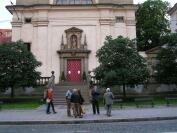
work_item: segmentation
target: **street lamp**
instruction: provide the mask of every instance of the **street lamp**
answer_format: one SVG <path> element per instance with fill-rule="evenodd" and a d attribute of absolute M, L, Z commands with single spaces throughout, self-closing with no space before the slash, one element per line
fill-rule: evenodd
<path fill-rule="evenodd" d="M 151 38 L 150 40 L 149 38 L 145 44 L 145 50 L 147 50 L 149 46 L 152 42 Z"/>
<path fill-rule="evenodd" d="M 148 39 L 148 43 L 151 44 L 152 42 L 152 40 L 150 39 Z"/>
<path fill-rule="evenodd" d="M 156 70 L 154 70 L 154 74 L 156 75 L 158 71 Z"/>
<path fill-rule="evenodd" d="M 176 64 L 177 63 L 177 59 L 175 59 Z"/>

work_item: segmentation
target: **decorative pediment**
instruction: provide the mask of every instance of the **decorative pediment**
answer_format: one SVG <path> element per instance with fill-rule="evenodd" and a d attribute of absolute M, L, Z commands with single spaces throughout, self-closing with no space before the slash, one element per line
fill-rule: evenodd
<path fill-rule="evenodd" d="M 73 28 L 70 28 L 64 31 L 67 33 L 72 32 L 80 32 L 80 33 L 84 31 L 75 27 L 71 27 Z"/>

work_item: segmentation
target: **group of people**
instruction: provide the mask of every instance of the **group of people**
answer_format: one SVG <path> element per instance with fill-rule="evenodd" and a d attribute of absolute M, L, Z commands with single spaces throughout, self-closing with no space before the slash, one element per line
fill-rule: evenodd
<path fill-rule="evenodd" d="M 71 89 L 67 91 L 66 94 L 67 111 L 67 114 L 69 117 L 72 116 L 71 113 L 72 112 L 74 117 L 77 118 L 77 117 L 82 118 L 85 113 L 82 106 L 84 102 L 84 99 L 82 95 L 81 94 L 80 90 L 76 89 Z"/>
<path fill-rule="evenodd" d="M 73 114 L 75 118 L 77 117 L 82 118 L 85 113 L 82 104 L 83 106 L 84 100 L 81 94 L 80 90 L 74 89 L 72 90 L 68 90 L 66 93 L 67 112 L 67 114 L 69 117 L 72 116 L 71 113 L 72 111 L 70 110 L 73 110 Z M 97 114 L 99 115 L 100 114 L 99 105 L 99 97 L 100 93 L 97 88 L 98 87 L 94 86 L 91 91 L 91 100 L 93 112 L 94 115 Z M 111 110 L 113 102 L 114 96 L 110 89 L 111 88 L 107 88 L 105 94 L 104 92 L 103 100 L 104 106 L 105 104 L 106 112 L 107 116 L 110 117 L 111 115 Z"/>
<path fill-rule="evenodd" d="M 77 117 L 81 118 L 84 116 L 82 115 L 86 113 L 85 112 L 83 108 L 84 99 L 82 95 L 81 96 L 81 91 L 77 89 L 70 89 L 66 92 L 66 97 L 67 109 L 67 114 L 69 117 L 73 115 L 76 119 Z M 55 110 L 53 102 L 53 92 L 55 76 L 54 75 L 54 71 L 52 71 L 52 76 L 51 76 L 48 84 L 47 87 L 46 91 L 44 93 L 44 99 L 45 99 L 47 104 L 46 113 L 48 114 L 52 113 L 50 111 L 50 105 L 52 108 L 52 110 L 55 115 L 57 112 Z M 93 113 L 95 116 L 96 112 L 99 116 L 100 113 L 99 106 L 99 97 L 100 93 L 97 88 L 97 86 L 93 86 L 91 92 L 91 100 L 90 98 L 92 105 Z M 105 106 L 107 116 L 110 117 L 111 115 L 111 110 L 113 102 L 114 96 L 110 89 L 111 88 L 107 88 L 105 93 L 104 94 L 103 98 L 103 102 Z"/>
<path fill-rule="evenodd" d="M 82 95 L 81 94 L 80 90 L 76 89 L 69 89 L 66 93 L 67 112 L 68 117 L 71 117 L 72 115 L 76 118 L 82 118 L 85 113 L 84 109 L 83 108 L 84 99 Z M 107 88 L 105 93 L 104 94 L 103 98 L 103 102 L 105 106 L 106 112 L 106 114 L 109 118 L 111 115 L 111 110 L 113 102 L 114 96 L 110 89 L 111 88 Z M 91 91 L 91 100 L 93 112 L 94 115 L 97 114 L 99 115 L 100 114 L 99 105 L 99 96 L 100 94 L 97 88 L 98 87 L 94 87 Z M 48 114 L 52 113 L 50 111 L 50 105 L 52 108 L 52 110 L 55 115 L 57 112 L 55 110 L 53 102 L 53 91 L 52 87 L 49 87 L 45 92 L 44 94 L 47 105 L 46 112 Z"/>
<path fill-rule="evenodd" d="M 109 117 L 111 116 L 111 110 L 113 102 L 114 96 L 110 89 L 111 88 L 107 88 L 105 93 L 104 94 L 103 98 L 103 102 L 105 106 L 106 111 L 106 115 Z M 93 112 L 93 114 L 100 114 L 99 107 L 99 96 L 100 94 L 96 86 L 94 87 L 93 88 L 91 92 L 91 98 L 92 96 L 91 100 Z"/>

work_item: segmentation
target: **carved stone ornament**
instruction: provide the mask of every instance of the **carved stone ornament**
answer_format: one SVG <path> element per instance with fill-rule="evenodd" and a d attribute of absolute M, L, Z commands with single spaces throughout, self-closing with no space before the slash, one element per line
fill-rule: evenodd
<path fill-rule="evenodd" d="M 72 28 L 65 30 L 66 36 L 66 40 L 67 40 L 66 44 L 64 44 L 63 40 L 63 36 L 62 35 L 62 40 L 61 45 L 65 45 L 64 46 L 61 46 L 61 50 L 64 49 L 73 50 L 84 49 L 84 44 L 82 44 L 82 36 L 83 30 L 79 29 L 75 27 L 72 27 Z"/>
<path fill-rule="evenodd" d="M 77 58 L 75 57 L 79 58 L 84 57 L 84 58 L 88 58 L 88 56 L 91 51 L 87 49 L 87 42 L 86 35 L 82 35 L 83 32 L 84 31 L 75 27 L 72 27 L 70 28 L 66 30 L 65 29 L 65 34 L 67 35 L 62 35 L 61 37 L 61 41 L 60 50 L 57 51 L 60 56 L 60 58 L 70 58 L 72 57 Z M 67 41 L 64 41 L 65 40 Z"/>

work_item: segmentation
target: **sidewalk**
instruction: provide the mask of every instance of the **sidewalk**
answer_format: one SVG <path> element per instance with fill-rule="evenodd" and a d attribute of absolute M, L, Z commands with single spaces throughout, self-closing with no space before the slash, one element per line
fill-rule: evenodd
<path fill-rule="evenodd" d="M 107 117 L 105 114 L 105 110 L 102 108 L 100 112 L 100 115 L 93 115 L 92 113 L 92 109 L 90 105 L 86 105 L 88 106 L 85 106 L 86 113 L 83 118 L 81 118 L 67 117 L 66 112 L 66 107 L 64 106 L 57 106 L 55 107 L 57 112 L 57 114 L 52 114 L 52 113 L 48 115 L 45 113 L 45 106 L 41 106 L 41 107 L 35 110 L 4 110 L 0 111 L 0 124 L 72 124 L 81 123 L 79 124 L 88 123 L 92 123 L 113 122 L 121 122 L 140 121 L 161 120 L 166 120 L 177 119 L 177 107 L 166 107 L 144 108 L 133 108 L 117 109 L 113 109 L 112 112 L 112 117 Z"/>

